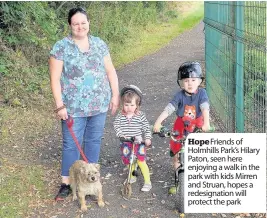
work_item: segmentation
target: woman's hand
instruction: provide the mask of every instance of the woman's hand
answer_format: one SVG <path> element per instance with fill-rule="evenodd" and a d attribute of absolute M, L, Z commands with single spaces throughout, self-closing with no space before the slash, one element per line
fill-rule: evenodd
<path fill-rule="evenodd" d="M 117 96 L 112 96 L 109 108 L 111 110 L 111 114 L 113 115 L 115 114 L 117 109 L 118 109 L 119 105 L 120 101 L 119 103 L 120 100 L 119 95 L 115 95 Z"/>
<path fill-rule="evenodd" d="M 67 120 L 68 118 L 67 110 L 68 109 L 65 108 L 61 109 L 61 110 L 57 112 L 57 115 L 58 119 L 63 120 Z"/>
<path fill-rule="evenodd" d="M 145 141 L 145 145 L 148 146 L 152 145 L 151 144 L 151 140 L 150 139 L 146 139 Z"/>
<path fill-rule="evenodd" d="M 118 79 L 117 74 L 111 59 L 110 55 L 108 55 L 104 57 L 104 63 L 106 71 L 110 84 L 112 92 L 112 97 L 109 108 L 111 110 L 111 114 L 114 115 L 119 106 L 119 97 L 120 99 L 119 90 Z"/>

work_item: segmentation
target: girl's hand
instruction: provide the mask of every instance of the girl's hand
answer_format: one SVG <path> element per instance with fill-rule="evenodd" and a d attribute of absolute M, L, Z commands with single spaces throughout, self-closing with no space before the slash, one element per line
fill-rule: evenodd
<path fill-rule="evenodd" d="M 202 127 L 202 131 L 207 132 L 210 130 L 210 125 L 208 124 L 204 124 Z"/>
<path fill-rule="evenodd" d="M 153 131 L 157 133 L 158 131 L 159 133 L 162 126 L 161 123 L 158 123 L 156 122 L 153 127 Z"/>
<path fill-rule="evenodd" d="M 123 138 L 126 139 L 126 136 L 124 135 L 119 135 L 119 138 Z"/>
<path fill-rule="evenodd" d="M 145 145 L 148 146 L 152 145 L 151 144 L 151 140 L 150 139 L 146 139 L 145 141 Z"/>

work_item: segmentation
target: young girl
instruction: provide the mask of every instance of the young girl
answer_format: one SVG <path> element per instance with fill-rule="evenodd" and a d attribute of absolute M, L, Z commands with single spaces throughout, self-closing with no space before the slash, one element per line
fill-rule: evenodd
<path fill-rule="evenodd" d="M 187 136 L 189 133 L 194 131 L 195 127 L 202 128 L 203 131 L 207 131 L 210 129 L 209 114 L 209 100 L 205 89 L 199 87 L 203 79 L 201 67 L 198 62 L 185 62 L 179 67 L 178 74 L 177 82 L 181 89 L 182 90 L 177 91 L 173 98 L 165 108 L 161 114 L 157 119 L 154 125 L 154 131 L 159 132 L 161 127 L 161 123 L 175 111 L 177 116 L 176 120 L 172 129 L 179 132 L 179 135 L 183 135 Z M 177 154 L 181 148 L 181 144 L 170 140 L 170 154 L 173 158 L 174 169 L 177 169 L 180 165 Z"/>
<path fill-rule="evenodd" d="M 122 110 L 119 112 L 114 121 L 114 127 L 117 137 L 135 137 L 135 139 L 141 142 L 143 138 L 142 136 L 144 135 L 144 140 L 145 144 L 137 144 L 135 147 L 135 151 L 137 158 L 137 163 L 140 168 L 144 178 L 144 184 L 141 190 L 142 191 L 146 192 L 150 191 L 152 187 L 150 179 L 149 169 L 146 163 L 146 146 L 151 145 L 151 133 L 150 126 L 146 118 L 144 112 L 140 111 L 140 107 L 142 98 L 142 93 L 139 88 L 133 85 L 125 86 L 121 91 Z M 129 159 L 132 149 L 132 143 L 125 142 L 120 144 L 122 160 L 124 164 L 129 165 L 130 162 Z M 130 183 L 136 182 L 136 176 L 131 175 Z M 132 168 L 136 169 L 137 165 Z"/>

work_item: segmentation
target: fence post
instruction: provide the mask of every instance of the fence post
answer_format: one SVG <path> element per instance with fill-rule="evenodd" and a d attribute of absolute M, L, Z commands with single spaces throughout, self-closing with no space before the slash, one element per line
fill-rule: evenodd
<path fill-rule="evenodd" d="M 239 41 L 238 39 L 243 38 L 244 22 L 244 2 L 242 1 L 236 1 L 236 9 L 235 24 L 236 38 L 237 36 L 236 45 L 236 64 L 235 62 L 236 68 L 236 97 L 235 95 L 236 107 L 235 111 L 236 117 L 236 131 L 239 132 L 244 132 L 244 67 L 243 69 L 244 63 L 244 46 L 240 39 Z"/>

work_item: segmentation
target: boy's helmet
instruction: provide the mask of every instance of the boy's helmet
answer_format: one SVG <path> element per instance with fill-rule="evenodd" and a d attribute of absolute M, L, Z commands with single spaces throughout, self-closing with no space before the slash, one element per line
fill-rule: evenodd
<path fill-rule="evenodd" d="M 124 94 L 131 92 L 133 92 L 137 94 L 140 98 L 140 104 L 141 106 L 142 97 L 142 93 L 141 91 L 137 86 L 133 85 L 127 85 L 129 86 L 125 86 L 121 91 L 120 94 L 121 98 Z"/>
<path fill-rule="evenodd" d="M 179 81 L 186 78 L 198 78 L 203 79 L 202 71 L 201 69 L 201 65 L 197 62 L 185 62 L 179 67 L 178 71 L 177 82 L 180 86 Z"/>

